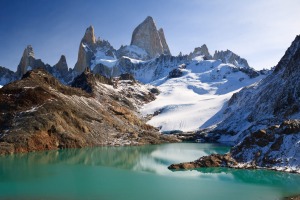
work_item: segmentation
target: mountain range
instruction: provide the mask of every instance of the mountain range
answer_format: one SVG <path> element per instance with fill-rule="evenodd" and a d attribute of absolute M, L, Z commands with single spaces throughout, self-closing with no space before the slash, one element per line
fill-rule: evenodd
<path fill-rule="evenodd" d="M 202 141 L 229 142 L 235 145 L 229 154 L 207 157 L 196 162 L 200 166 L 209 159 L 217 159 L 220 166 L 243 167 L 260 167 L 299 172 L 299 161 L 290 159 L 298 156 L 300 149 L 298 143 L 300 130 L 298 124 L 300 110 L 298 81 L 299 69 L 300 42 L 299 35 L 274 69 L 257 71 L 249 66 L 248 61 L 229 50 L 216 52 L 211 55 L 206 44 L 195 48 L 189 55 L 172 56 L 163 29 L 158 29 L 152 17 L 148 17 L 134 29 L 130 45 L 125 45 L 116 50 L 108 41 L 95 37 L 93 25 L 87 28 L 79 45 L 78 58 L 74 68 L 69 68 L 66 57 L 62 55 L 57 64 L 51 66 L 35 58 L 32 46 L 28 45 L 25 49 L 16 72 L 0 66 L 0 84 L 5 86 L 0 90 L 1 125 L 0 130 L 0 149 L 2 154 L 50 149 L 101 145 L 147 144 L 178 140 L 174 137 L 160 133 L 178 133 L 189 132 Z M 295 146 L 287 150 L 287 144 Z M 104 136 L 105 132 L 111 133 Z"/>

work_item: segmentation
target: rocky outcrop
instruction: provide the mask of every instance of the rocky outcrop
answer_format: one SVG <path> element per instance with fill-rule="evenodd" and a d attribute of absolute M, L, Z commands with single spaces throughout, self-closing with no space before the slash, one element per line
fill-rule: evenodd
<path fill-rule="evenodd" d="M 238 67 L 243 68 L 250 68 L 246 59 L 242 58 L 236 54 L 229 50 L 225 50 L 227 51 L 215 51 L 215 53 L 213 57 L 214 60 L 220 59 L 223 63 L 227 63 L 232 64 Z"/>
<path fill-rule="evenodd" d="M 79 88 L 75 88 L 62 85 L 59 81 L 43 70 L 34 70 L 26 73 L 21 80 L 4 86 L 0 91 L 0 131 L 1 135 L 0 140 L 0 154 L 2 154 L 68 148 L 76 148 L 88 146 L 111 145 L 129 145 L 152 144 L 170 141 L 176 141 L 173 138 L 161 135 L 155 128 L 146 124 L 144 120 L 135 112 L 136 108 L 132 101 L 121 93 L 122 89 L 114 89 L 112 86 L 101 83 L 96 78 L 91 86 L 93 89 L 90 94 Z"/>
<path fill-rule="evenodd" d="M 288 120 L 283 122 L 279 125 L 271 126 L 263 130 L 259 130 L 248 135 L 242 142 L 231 148 L 230 152 L 224 155 L 214 154 L 202 157 L 194 162 L 190 162 L 170 165 L 168 169 L 192 169 L 204 167 L 226 167 L 242 169 L 254 169 L 261 168 L 282 171 L 300 173 L 300 156 L 299 158 L 300 147 L 299 143 L 300 139 L 300 120 Z"/>
<path fill-rule="evenodd" d="M 153 58 L 165 53 L 166 54 L 170 55 L 170 52 L 162 29 L 159 31 L 157 30 L 156 25 L 152 17 L 148 16 L 141 24 L 136 27 L 132 35 L 131 44 L 145 50 L 151 58 Z"/>
<path fill-rule="evenodd" d="M 47 66 L 39 59 L 35 59 L 34 54 L 34 53 L 33 49 L 31 45 L 28 45 L 25 49 L 23 53 L 22 57 L 18 66 L 16 74 L 18 78 L 20 78 L 28 71 L 34 69 L 41 68 L 46 69 Z"/>
<path fill-rule="evenodd" d="M 212 154 L 212 155 L 201 157 L 201 158 L 197 160 L 192 162 L 188 162 L 177 164 L 173 164 L 168 167 L 168 169 L 174 170 L 185 169 L 193 169 L 207 167 L 227 167 L 236 165 L 238 163 L 233 159 L 231 158 L 230 154 L 221 155 L 219 154 Z"/>
<path fill-rule="evenodd" d="M 168 78 L 177 78 L 183 76 L 184 70 L 185 68 L 186 70 L 186 66 L 187 65 L 183 64 L 181 65 L 177 68 L 176 68 L 169 72 Z"/>
<path fill-rule="evenodd" d="M 235 146 L 231 150 L 231 156 L 239 163 L 238 167 L 241 168 L 245 167 L 273 169 L 282 171 L 295 172 L 300 173 L 300 159 L 299 155 L 300 149 L 300 145 L 298 144 L 300 140 L 300 120 L 287 120 L 278 125 L 271 126 L 264 130 L 259 130 L 248 135 L 242 142 Z"/>
<path fill-rule="evenodd" d="M 189 59 L 192 59 L 199 56 L 203 56 L 204 60 L 211 59 L 212 59 L 212 57 L 209 52 L 207 46 L 204 44 L 200 47 L 195 48 L 193 52 L 189 54 Z"/>

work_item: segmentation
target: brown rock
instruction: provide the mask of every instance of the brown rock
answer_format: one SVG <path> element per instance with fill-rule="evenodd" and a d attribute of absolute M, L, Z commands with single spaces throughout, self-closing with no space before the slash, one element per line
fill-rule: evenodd
<path fill-rule="evenodd" d="M 136 112 L 136 108 L 128 106 L 125 100 L 126 98 L 117 91 L 100 82 L 96 75 L 92 75 L 94 78 L 91 82 L 92 93 L 88 93 L 81 89 L 62 85 L 59 81 L 43 70 L 33 70 L 25 74 L 21 80 L 12 83 L 4 86 L 0 91 L 0 132 L 5 133 L 0 140 L 0 155 L 4 154 L 67 148 L 77 148 L 89 146 L 112 145 L 130 145 L 153 144 L 171 141 L 179 141 L 172 137 L 162 136 L 155 128 L 146 124 L 144 120 Z M 88 75 L 86 78 L 91 79 Z"/>
<path fill-rule="evenodd" d="M 79 74 L 83 72 L 86 68 L 90 67 L 91 61 L 94 55 L 94 53 L 96 41 L 94 33 L 94 29 L 93 26 L 91 26 L 87 28 L 84 36 L 81 41 L 79 46 L 78 59 L 76 64 L 75 65 L 74 70 Z"/>
<path fill-rule="evenodd" d="M 206 167 L 229 167 L 233 166 L 238 163 L 232 158 L 231 158 L 230 154 L 226 154 L 222 155 L 218 154 L 211 154 L 213 155 L 205 156 L 204 156 L 197 160 L 193 162 L 189 162 L 177 164 L 173 164 L 168 167 L 170 169 L 192 169 Z"/>

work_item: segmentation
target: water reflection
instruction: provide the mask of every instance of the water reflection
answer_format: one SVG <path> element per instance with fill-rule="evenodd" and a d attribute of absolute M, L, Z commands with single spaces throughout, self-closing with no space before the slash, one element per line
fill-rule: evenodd
<path fill-rule="evenodd" d="M 167 166 L 173 163 L 184 162 L 194 160 L 202 156 L 213 153 L 226 153 L 230 148 L 211 144 L 191 144 L 183 143 L 181 144 L 171 144 L 136 147 L 105 147 L 78 149 L 73 149 L 14 155 L 10 156 L 0 157 L 0 182 L 9 181 L 27 181 L 31 179 L 53 176 L 57 173 L 56 167 L 65 165 L 80 166 L 108 167 L 143 172 L 154 173 L 158 175 L 173 176 L 183 178 L 207 180 L 216 180 L 228 182 L 241 182 L 249 184 L 270 185 L 287 188 L 291 185 L 297 185 L 300 181 L 300 175 L 261 170 L 239 170 L 224 168 L 206 168 L 188 171 L 178 171 L 174 172 L 167 169 Z"/>

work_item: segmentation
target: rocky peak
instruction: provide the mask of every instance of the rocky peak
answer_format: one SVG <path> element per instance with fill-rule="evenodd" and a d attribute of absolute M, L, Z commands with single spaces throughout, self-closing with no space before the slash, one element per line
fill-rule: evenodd
<path fill-rule="evenodd" d="M 78 57 L 77 61 L 75 65 L 74 70 L 76 74 L 77 75 L 81 74 L 87 67 L 91 67 L 93 69 L 98 63 L 94 61 L 97 57 L 105 55 L 105 56 L 114 58 L 116 53 L 116 51 L 107 40 L 101 40 L 99 37 L 96 41 L 96 39 L 93 26 L 89 26 L 86 30 L 85 34 L 81 41 L 79 46 Z"/>
<path fill-rule="evenodd" d="M 190 53 L 189 57 L 192 58 L 194 58 L 198 56 L 204 56 L 205 59 L 212 59 L 212 56 L 211 56 L 207 47 L 206 44 L 204 44 L 200 47 L 196 47 L 192 53 Z"/>
<path fill-rule="evenodd" d="M 298 35 L 292 43 L 290 47 L 287 50 L 284 55 L 279 62 L 275 68 L 274 72 L 277 72 L 281 70 L 282 69 L 287 68 L 287 67 L 291 60 L 294 55 L 299 51 L 300 47 L 300 35 Z"/>
<path fill-rule="evenodd" d="M 30 57 L 30 56 L 34 58 L 34 54 L 33 47 L 30 45 L 29 45 L 24 49 L 23 56 L 24 57 Z"/>
<path fill-rule="evenodd" d="M 250 68 L 246 59 L 242 58 L 236 54 L 229 50 L 225 50 L 227 51 L 215 51 L 215 53 L 213 57 L 214 60 L 220 59 L 223 63 L 227 63 L 232 64 L 238 67 L 243 68 Z"/>
<path fill-rule="evenodd" d="M 161 41 L 163 48 L 164 54 L 170 55 L 171 54 L 167 43 L 165 37 L 164 32 L 162 28 L 161 27 L 158 31 Z"/>
<path fill-rule="evenodd" d="M 96 42 L 96 38 L 94 32 L 94 28 L 93 26 L 89 26 L 86 30 L 85 34 L 81 42 L 89 44 L 95 44 Z"/>
<path fill-rule="evenodd" d="M 145 50 L 149 55 L 152 58 L 156 57 L 162 54 L 170 54 L 169 49 L 164 36 L 163 30 L 159 31 L 157 30 L 156 25 L 152 17 L 148 16 L 141 24 L 137 26 L 133 32 L 132 36 L 131 45 L 134 45 L 140 48 Z"/>
<path fill-rule="evenodd" d="M 64 73 L 68 71 L 68 67 L 65 55 L 61 55 L 60 59 L 56 65 L 53 66 L 59 71 L 59 72 Z"/>
<path fill-rule="evenodd" d="M 85 91 L 89 93 L 93 93 L 95 86 L 97 82 L 100 83 L 112 85 L 112 80 L 101 75 L 97 74 L 93 74 L 90 70 L 90 68 L 86 68 L 84 72 L 80 75 L 75 78 L 71 84 L 72 87 L 80 88 Z"/>
<path fill-rule="evenodd" d="M 28 45 L 24 50 L 22 57 L 18 66 L 17 71 L 16 73 L 19 78 L 23 75 L 29 70 L 31 70 L 38 67 L 45 68 L 45 64 L 40 60 L 36 60 L 34 57 L 34 53 L 33 49 L 31 45 Z"/>

